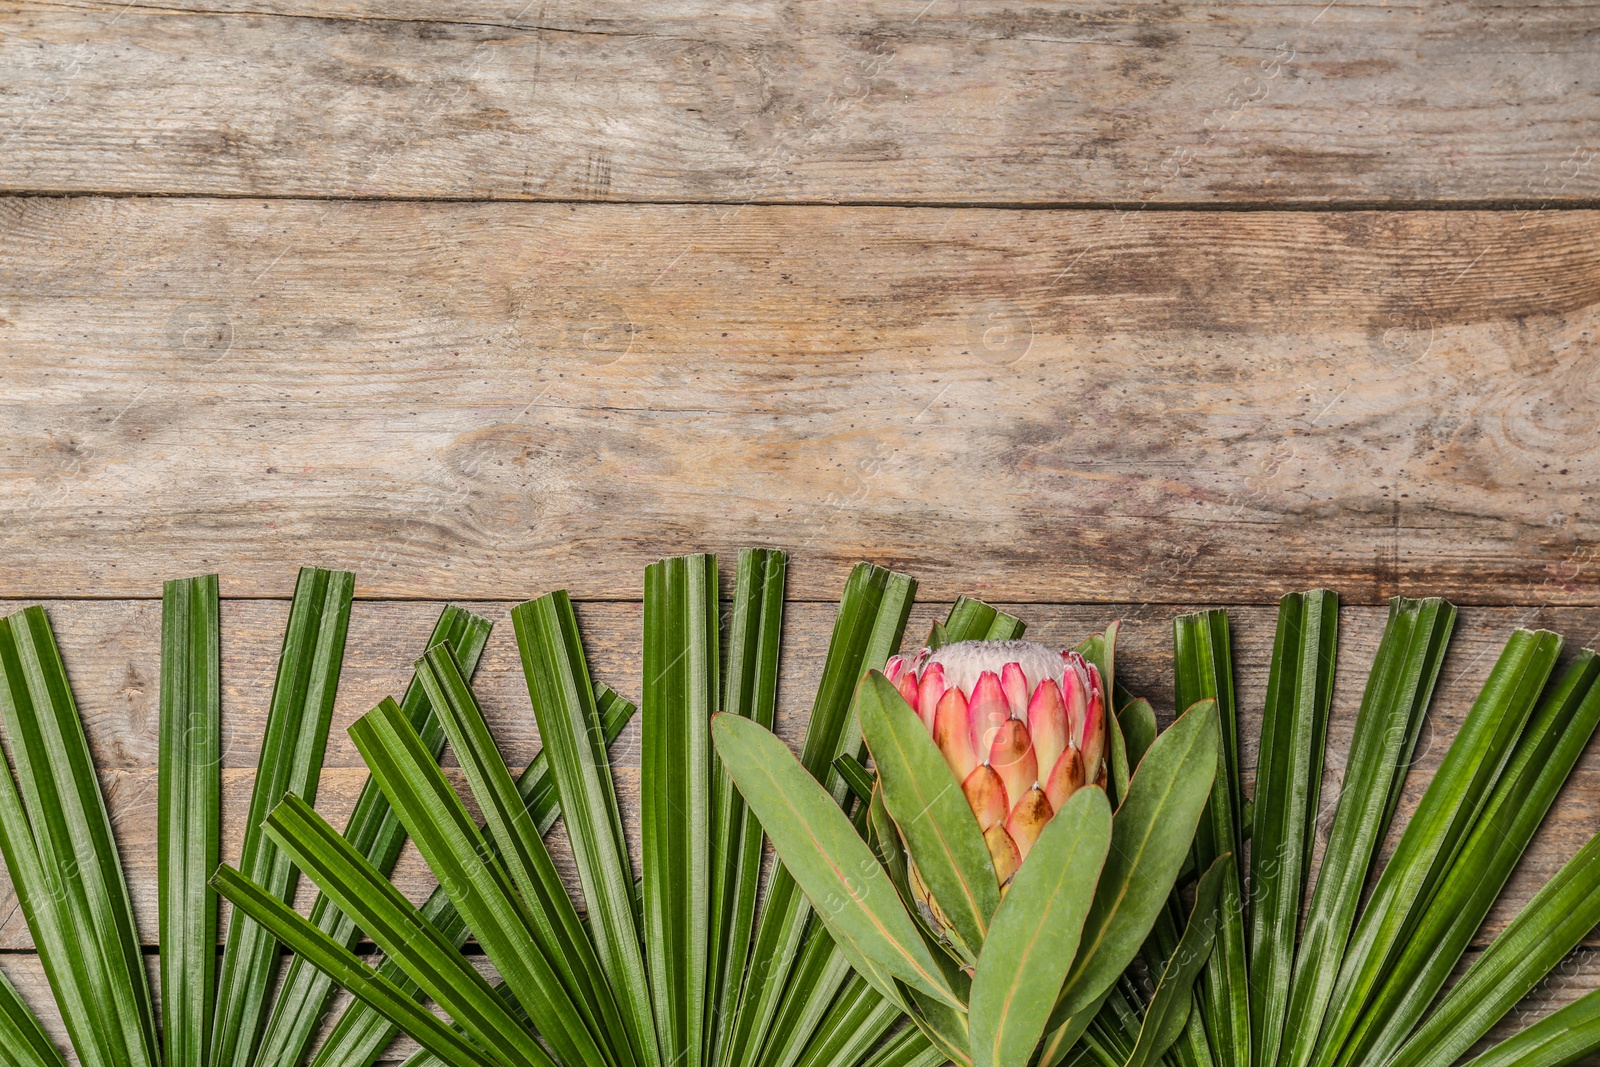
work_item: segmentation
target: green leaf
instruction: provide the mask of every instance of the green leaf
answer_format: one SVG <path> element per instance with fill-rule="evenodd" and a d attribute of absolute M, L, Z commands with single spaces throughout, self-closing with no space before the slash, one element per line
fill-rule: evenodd
<path fill-rule="evenodd" d="M 1323 1024 L 1318 1063 L 1331 1065 L 1365 1011 L 1369 998 L 1408 940 L 1499 778 L 1553 668 L 1563 644 L 1559 634 L 1518 630 L 1512 635 L 1428 787 L 1371 894 L 1353 934 Z"/>
<path fill-rule="evenodd" d="M 1130 783 L 1129 794 L 1114 817 L 1112 843 L 1076 956 L 1047 1028 L 1052 1032 L 1074 1016 L 1094 1007 L 1135 956 L 1163 909 L 1194 835 L 1216 771 L 1218 738 L 1215 703 L 1204 700 L 1184 713 L 1155 741 Z"/>
<path fill-rule="evenodd" d="M 601 739 L 592 683 L 573 609 L 564 590 L 555 592 L 513 608 L 512 618 L 529 694 L 551 766 L 591 924 L 591 934 L 622 1013 L 628 1042 L 640 1067 L 661 1067 L 662 1053 L 657 1044 L 651 996 L 634 905 L 633 881 L 611 771 Z"/>
<path fill-rule="evenodd" d="M 1339 971 L 1361 893 L 1377 847 L 1386 832 L 1437 677 L 1457 612 L 1445 601 L 1395 599 L 1364 692 L 1344 773 L 1343 786 L 1306 918 L 1291 986 L 1287 1017 L 1295 1023 L 1285 1034 L 1278 1067 L 1305 1067 L 1318 1052 L 1317 1035 Z"/>
<path fill-rule="evenodd" d="M 883 1043 L 860 1067 L 942 1067 L 946 1062 L 944 1055 L 929 1042 L 926 1036 L 917 1027 L 907 1026 Z"/>
<path fill-rule="evenodd" d="M 385 1016 L 359 1001 L 345 1010 L 312 1060 L 311 1067 L 369 1067 L 394 1037 L 397 1029 Z M 546 835 L 560 813 L 546 754 L 537 753 L 518 781 L 518 791 L 538 835 Z M 423 918 L 438 929 L 458 950 L 468 938 L 467 924 L 461 919 L 444 888 L 435 888 L 420 910 Z M 606 686 L 597 684 L 594 695 L 601 715 L 605 744 L 612 745 L 637 708 Z M 386 959 L 377 969 L 377 973 L 419 999 L 423 993 L 394 961 Z M 488 856 L 499 855 L 492 841 L 485 842 Z"/>
<path fill-rule="evenodd" d="M 309 567 L 300 570 L 282 647 L 246 823 L 238 871 L 281 901 L 292 901 L 299 874 L 260 828 L 268 812 L 288 791 L 315 800 L 344 649 L 355 575 Z M 240 910 L 230 916 L 220 971 L 211 1045 L 211 1067 L 249 1067 L 265 1020 L 280 959 L 270 934 Z"/>
<path fill-rule="evenodd" d="M 842 754 L 861 754 L 860 726 L 852 708 L 857 684 L 868 669 L 882 669 L 890 655 L 900 646 L 916 586 L 911 578 L 863 562 L 853 568 L 842 596 L 819 688 L 811 711 L 800 763 L 842 805 L 849 789 L 832 764 Z M 779 865 L 768 884 L 724 1058 L 719 1059 L 719 1067 L 763 1067 L 760 1057 L 771 1023 L 786 995 L 789 981 L 809 925 L 811 906 L 789 873 Z"/>
<path fill-rule="evenodd" d="M 851 975 L 824 1018 L 815 1029 L 813 1038 L 798 1061 L 798 1067 L 854 1067 L 864 1059 L 902 1016 L 899 1006 L 886 1000 L 859 975 Z"/>
<path fill-rule="evenodd" d="M 166 582 L 163 590 L 158 792 L 158 867 L 160 968 L 162 996 L 162 1032 L 166 1067 L 206 1067 L 214 1006 L 217 957 L 218 905 L 207 881 L 219 863 L 221 695 L 219 597 L 216 574 Z"/>
<path fill-rule="evenodd" d="M 541 836 L 530 821 L 510 771 L 500 755 L 486 721 L 448 645 L 438 645 L 417 663 L 417 675 L 460 763 L 516 892 L 507 896 L 491 927 L 470 926 L 515 998 L 527 1010 L 540 1031 L 568 1064 L 584 1063 L 592 1067 L 633 1063 L 627 1043 L 612 1047 L 611 1037 L 622 1032 L 621 1018 L 595 951 Z M 530 939 L 539 951 L 531 956 L 524 949 Z"/>
<path fill-rule="evenodd" d="M 980 600 L 962 595 L 957 598 L 940 630 L 946 644 L 969 640 L 1013 640 L 1021 637 L 1026 625 L 1016 616 L 1003 612 Z"/>
<path fill-rule="evenodd" d="M 720 1064 L 730 1037 L 754 930 L 761 870 L 762 830 L 754 818 L 749 816 L 739 792 L 718 764 L 712 776 L 712 876 L 710 914 L 713 918 L 707 953 L 714 988 L 708 1006 L 706 1057 Z M 735 584 L 722 707 L 728 712 L 746 717 L 770 729 L 775 721 L 777 686 L 787 560 L 781 551 L 747 548 L 740 551 Z"/>
<path fill-rule="evenodd" d="M 819 916 L 865 978 L 879 969 L 955 1009 L 961 1006 L 884 872 L 834 800 L 779 739 L 753 721 L 721 713 L 713 719 L 713 736 L 720 756 L 793 877 L 815 906 Z"/>
<path fill-rule="evenodd" d="M 67 1067 L 65 1059 L 53 1044 L 36 1017 L 21 999 L 11 982 L 0 971 L 0 1054 L 11 1067 Z"/>
<path fill-rule="evenodd" d="M 1600 1050 L 1600 991 L 1592 991 L 1465 1063 L 1461 1067 L 1566 1067 Z"/>
<path fill-rule="evenodd" d="M 834 768 L 846 782 L 857 801 L 869 804 L 876 784 L 876 773 L 868 768 L 854 755 L 846 754 L 837 758 L 833 763 Z"/>
<path fill-rule="evenodd" d="M 1128 702 L 1117 715 L 1118 723 L 1125 740 L 1130 771 L 1130 777 L 1158 735 L 1157 719 L 1150 702 L 1142 697 Z"/>
<path fill-rule="evenodd" d="M 1000 901 L 999 885 L 982 832 L 960 786 L 921 719 L 886 678 L 874 670 L 862 680 L 856 701 L 862 728 L 879 773 L 885 804 L 933 898 L 938 901 L 960 940 L 970 962 L 976 960 L 987 935 L 989 920 Z"/>
<path fill-rule="evenodd" d="M 350 735 L 421 853 L 485 952 L 562 1064 L 600 1067 L 606 1059 L 548 957 L 543 951 L 528 951 L 541 941 L 526 903 L 520 900 L 503 858 L 485 858 L 483 835 L 399 707 L 388 699 L 350 726 Z M 366 879 L 371 864 L 356 863 L 334 868 L 327 853 L 307 856 L 320 864 L 313 876 L 319 886 L 406 970 L 407 975 L 442 1005 L 446 1002 L 417 967 L 407 963 L 406 947 L 389 944 L 355 906 L 369 907 L 367 898 L 352 899 L 340 880 Z M 447 697 L 430 684 L 430 671 L 418 668 L 443 723 L 449 714 Z M 298 856 L 307 848 L 306 834 L 321 829 L 307 819 L 295 843 Z M 457 751 L 464 763 L 480 763 L 481 750 Z M 298 811 L 281 808 L 269 819 L 269 828 L 291 815 Z M 463 1018 L 456 1018 L 482 1044 L 486 1039 Z M 342 861 L 356 854 L 353 850 L 337 849 Z M 387 918 L 393 930 L 401 930 L 398 918 Z M 483 771 L 476 764 L 469 772 L 469 780 Z M 497 835 L 494 842 L 503 849 L 508 842 Z M 414 908 L 406 916 L 417 922 Z"/>
<path fill-rule="evenodd" d="M 1103 791 L 1092 786 L 1077 790 L 1046 826 L 1016 874 L 1006 898 L 999 904 L 977 965 L 969 1003 L 973 1058 L 978 1067 L 1006 1067 L 1027 1062 L 1040 1040 L 1078 946 L 1081 933 L 1112 836 L 1111 809 Z"/>
<path fill-rule="evenodd" d="M 301 957 L 292 957 L 254 1060 L 256 1067 L 275 1067 L 303 1062 L 320 1028 L 336 988 L 332 980 Z M 386 876 L 393 870 L 407 836 L 378 784 L 369 777 L 360 793 L 344 830 L 344 836 Z M 470 677 L 479 660 L 492 626 L 489 620 L 453 605 L 444 607 L 423 650 L 447 643 L 454 651 L 464 674 Z M 435 758 L 444 746 L 444 734 L 420 683 L 414 674 L 399 704 Z M 311 907 L 310 921 L 336 941 L 353 950 L 362 934 L 353 922 L 320 893 Z"/>
<path fill-rule="evenodd" d="M 268 815 L 267 831 L 341 909 L 347 913 L 475 1042 L 496 1058 L 511 1063 L 549 1067 L 550 1059 L 528 1028 L 512 1015 L 484 978 L 406 898 L 302 799 L 290 794 Z M 541 1033 L 556 1047 L 563 1045 L 564 1034 Z M 456 900 L 472 895 L 472 890 L 456 882 Z"/>
<path fill-rule="evenodd" d="M 1184 1031 L 1193 1001 L 1193 987 L 1212 952 L 1217 932 L 1227 918 L 1219 912 L 1227 883 L 1237 881 L 1232 854 L 1226 854 L 1214 861 L 1200 880 L 1188 924 L 1176 949 L 1167 962 L 1144 1017 L 1137 1041 L 1123 1067 L 1149 1067 L 1156 1062 Z"/>
<path fill-rule="evenodd" d="M 366 966 L 354 953 L 328 936 L 274 896 L 226 865 L 213 876 L 212 885 L 237 908 L 297 954 L 308 959 L 373 1010 L 381 1013 L 425 1048 L 458 1067 L 502 1067 L 504 1066 L 416 1002 L 407 992 L 380 973 Z"/>
<path fill-rule="evenodd" d="M 1600 921 L 1600 838 L 1591 839 L 1525 906 L 1450 990 L 1390 1062 L 1388 1067 L 1449 1067 L 1557 965 Z"/>
<path fill-rule="evenodd" d="M 1197 869 L 1205 870 L 1224 854 L 1243 855 L 1243 846 L 1238 724 L 1235 704 L 1229 621 L 1225 610 L 1213 610 L 1178 617 L 1174 621 L 1175 695 L 1177 708 L 1187 708 L 1208 697 L 1216 702 L 1220 740 L 1217 769 L 1208 806 L 1195 836 L 1194 857 Z M 1235 864 L 1231 881 L 1222 886 L 1222 920 L 1217 932 L 1215 948 L 1206 963 L 1200 987 L 1204 1026 L 1214 1061 L 1222 1067 L 1248 1067 L 1252 1059 L 1249 976 L 1246 971 L 1243 890 Z"/>
<path fill-rule="evenodd" d="M 644 935 L 658 1042 L 681 1067 L 698 1067 L 704 1060 L 711 894 L 711 857 L 707 823 L 711 804 L 711 755 L 708 722 L 720 703 L 718 566 L 714 554 L 671 557 L 650 565 L 645 572 L 640 808 L 644 898 Z"/>
<path fill-rule="evenodd" d="M 819 921 L 814 920 L 796 963 L 790 982 L 790 990 L 769 1028 L 761 1057 L 762 1067 L 793 1067 L 851 975 L 850 961 Z M 881 1003 L 884 999 L 874 989 L 870 996 Z"/>
<path fill-rule="evenodd" d="M 79 715 L 47 616 L 35 605 L 0 620 L 0 712 L 10 746 L 15 779 L 0 766 L 0 848 L 73 1046 L 86 1067 L 145 1067 L 159 1058 L 154 1011 L 128 894 L 110 822 Z"/>
<path fill-rule="evenodd" d="M 1600 656 L 1583 649 L 1544 698 L 1456 861 L 1378 992 L 1369 1004 L 1341 1057 L 1343 1063 L 1385 1062 L 1405 1040 L 1454 969 L 1593 735 L 1600 716 Z"/>
<path fill-rule="evenodd" d="M 1338 598 L 1332 591 L 1316 590 L 1282 597 L 1268 680 L 1256 775 L 1251 862 L 1249 931 L 1252 1046 L 1256 1060 L 1267 1067 L 1275 1064 L 1284 1034 L 1294 960 L 1295 940 L 1309 875 L 1338 648 Z"/>

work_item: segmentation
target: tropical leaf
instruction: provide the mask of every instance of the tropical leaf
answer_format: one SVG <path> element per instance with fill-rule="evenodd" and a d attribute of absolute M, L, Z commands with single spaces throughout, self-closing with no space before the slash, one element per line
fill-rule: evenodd
<path fill-rule="evenodd" d="M 493 932 L 472 928 L 518 1003 L 526 1008 L 550 1044 L 560 1047 L 563 1032 L 573 1047 L 564 1062 L 632 1064 L 631 1053 L 625 1042 L 613 1046 L 611 1036 L 622 1032 L 622 1021 L 598 958 L 542 838 L 530 820 L 511 773 L 499 753 L 484 717 L 448 645 L 431 648 L 417 667 L 418 676 L 461 765 L 505 869 L 518 892 L 507 898 L 508 909 L 497 913 Z M 551 1024 L 536 1006 L 550 1003 L 560 1024 Z M 531 959 L 524 950 L 526 936 L 539 950 Z M 582 1025 L 569 1025 L 574 1018 L 582 1019 Z M 497 940 L 503 931 L 510 940 Z"/>
<path fill-rule="evenodd" d="M 61 657 L 45 611 L 35 605 L 0 620 L 0 707 L 15 777 L 0 767 L 0 844 L 14 888 L 75 1051 L 85 1067 L 147 1067 L 159 1062 L 154 1009 L 128 894 L 108 814 Z M 9 1028 L 29 1036 L 26 1019 L 8 1010 Z"/>
<path fill-rule="evenodd" d="M 1465 1062 L 1461 1067 L 1566 1067 L 1600 1050 L 1600 991 L 1592 991 L 1575 1001 L 1544 1017 L 1522 1031 Z"/>
<path fill-rule="evenodd" d="M 1590 840 L 1530 901 L 1475 962 L 1389 1062 L 1392 1067 L 1448 1067 L 1460 1057 L 1600 923 L 1600 835 Z"/>
<path fill-rule="evenodd" d="M 216 574 L 166 582 L 163 593 L 158 789 L 158 869 L 160 968 L 162 999 L 162 1034 L 166 1067 L 206 1067 L 216 989 L 218 903 L 207 882 L 219 862 L 221 776 L 220 771 L 221 694 L 219 592 Z"/>
<path fill-rule="evenodd" d="M 538 944 L 538 934 L 502 858 L 486 858 L 483 836 L 398 705 L 388 699 L 353 724 L 349 734 L 425 860 L 447 891 L 461 916 L 557 1058 L 564 1064 L 604 1067 L 608 1058 L 588 1029 L 548 955 L 528 948 Z M 433 978 L 438 962 L 409 963 L 412 946 L 400 943 L 407 928 L 427 925 L 405 900 L 358 895 L 349 887 L 369 884 L 375 871 L 352 849 L 339 849 L 308 816 L 289 829 L 285 820 L 303 814 L 288 801 L 267 822 L 276 839 L 319 866 L 313 880 L 377 942 L 427 994 L 450 1010 Z M 367 924 L 380 918 L 388 924 L 389 938 Z M 456 1018 L 481 1044 L 486 1040 L 466 1019 Z M 526 1046 L 512 1044 L 516 1055 L 531 1062 L 532 1054 Z M 429 694 L 443 719 L 447 713 L 441 695 Z M 508 1042 L 517 1038 L 517 1033 L 502 1027 L 497 1030 Z M 380 907 L 406 906 L 398 911 L 379 911 Z M 310 850 L 318 842 L 328 845 L 324 851 Z M 481 996 L 473 1005 L 484 1010 Z"/>
<path fill-rule="evenodd" d="M 662 1055 L 657 1042 L 651 995 L 634 904 L 633 880 L 610 768 L 601 739 L 592 683 L 571 603 L 563 590 L 517 606 L 511 614 L 528 689 L 550 766 L 585 898 L 596 949 L 622 1013 L 627 1041 L 640 1067 L 661 1067 Z"/>
<path fill-rule="evenodd" d="M 394 1037 L 398 1028 L 390 1018 L 359 1000 L 346 1008 L 313 1058 L 310 1067 L 369 1067 Z M 549 831 L 559 814 L 558 801 L 546 753 L 537 753 L 518 781 L 518 791 L 535 831 L 542 836 Z M 453 946 L 459 949 L 467 940 L 468 930 L 443 887 L 436 888 L 420 909 L 423 918 L 440 931 Z M 636 711 L 635 706 L 604 685 L 596 684 L 595 698 L 601 717 L 604 743 L 611 746 Z M 419 1000 L 423 993 L 394 960 L 386 959 L 376 970 L 378 975 Z M 485 843 L 488 857 L 498 855 L 492 840 Z"/>
<path fill-rule="evenodd" d="M 1130 782 L 1129 795 L 1114 816 L 1112 843 L 1076 956 L 1046 1029 L 1054 1032 L 1075 1015 L 1093 1015 L 1106 992 L 1137 953 L 1167 901 L 1168 894 L 1189 847 L 1210 791 L 1217 764 L 1218 736 L 1215 701 L 1203 701 L 1188 710 L 1157 738 Z"/>
<path fill-rule="evenodd" d="M 641 840 L 644 898 L 644 936 L 658 1043 L 683 1067 L 697 1067 L 704 1062 L 712 888 L 710 839 L 702 826 L 712 803 L 709 721 L 721 701 L 717 557 L 701 554 L 669 558 L 650 565 L 645 572 L 642 710 Z"/>
<path fill-rule="evenodd" d="M 1213 950 L 1217 932 L 1227 918 L 1220 914 L 1226 884 L 1237 877 L 1230 868 L 1235 861 L 1230 853 L 1214 861 L 1199 881 L 1189 921 L 1176 949 L 1168 960 L 1149 1004 L 1143 1016 L 1136 1043 L 1122 1067 L 1148 1067 L 1156 1062 L 1184 1031 L 1193 998 L 1193 988 Z"/>
<path fill-rule="evenodd" d="M 290 961 L 254 1060 L 256 1067 L 277 1067 L 303 1063 L 335 992 L 335 982 L 298 955 Z M 406 839 L 405 831 L 377 783 L 370 778 L 363 786 L 345 828 L 344 837 L 385 875 L 392 871 Z M 477 665 L 493 625 L 488 620 L 451 604 L 443 609 L 423 650 L 445 643 L 452 648 L 465 675 L 469 677 Z M 419 680 L 414 674 L 399 705 L 436 758 L 446 739 Z M 311 908 L 310 921 L 346 948 L 354 948 L 362 934 L 353 921 L 319 893 Z"/>
<path fill-rule="evenodd" d="M 552 1061 L 532 1032 L 514 1016 L 480 973 L 404 896 L 303 800 L 290 793 L 268 817 L 267 831 L 341 909 L 351 916 L 464 1031 L 495 1060 L 521 1067 L 550 1067 Z M 554 1032 L 540 1032 L 565 1058 L 574 1044 L 565 1030 L 553 1027 Z M 473 890 L 460 885 L 456 903 L 473 895 Z"/>
<path fill-rule="evenodd" d="M 1358 1021 L 1374 989 L 1409 936 L 1491 792 L 1547 681 L 1563 643 L 1558 634 L 1518 630 L 1511 637 L 1406 827 L 1355 928 L 1323 1024 L 1317 1063 L 1331 1065 Z"/>
<path fill-rule="evenodd" d="M 364 964 L 359 957 L 316 927 L 268 891 L 230 867 L 224 866 L 217 871 L 211 882 L 218 892 L 292 951 L 304 957 L 363 1002 L 412 1036 L 418 1043 L 456 1067 L 501 1067 L 505 1066 L 434 1015 L 382 973 Z"/>
<path fill-rule="evenodd" d="M 1242 819 L 1244 808 L 1240 784 L 1239 740 L 1233 681 L 1230 626 L 1226 611 L 1211 610 L 1174 619 L 1175 705 L 1184 709 L 1203 699 L 1215 699 L 1220 737 L 1217 773 L 1212 785 L 1211 797 L 1194 839 L 1195 868 L 1205 870 L 1224 854 L 1243 855 Z M 1248 1067 L 1252 1059 L 1249 978 L 1246 968 L 1243 892 L 1238 865 L 1231 865 L 1232 878 L 1221 886 L 1221 919 L 1214 948 L 1205 965 L 1200 984 L 1206 1034 L 1214 1061 L 1222 1067 Z"/>
<path fill-rule="evenodd" d="M 1459 961 L 1600 723 L 1600 657 L 1586 649 L 1578 654 L 1540 705 L 1459 856 L 1375 997 L 1369 1002 L 1340 1059 L 1345 1064 L 1387 1061 L 1416 1025 Z"/>
<path fill-rule="evenodd" d="M 832 763 L 843 754 L 862 755 L 862 744 L 853 702 L 858 682 L 867 670 L 881 669 L 902 640 L 916 585 L 909 577 L 864 562 L 853 567 L 840 602 L 818 691 L 812 708 L 801 756 L 801 765 L 841 804 L 849 788 Z M 812 996 L 818 991 L 793 989 L 790 979 L 810 925 L 811 905 L 783 865 L 775 867 L 767 887 L 747 963 L 747 973 L 718 1067 L 758 1067 L 771 1025 L 783 1001 L 796 995 Z"/>
<path fill-rule="evenodd" d="M 862 680 L 857 700 L 858 713 L 870 751 L 878 768 L 886 807 L 933 897 L 941 903 L 969 963 L 976 961 L 983 946 L 990 919 L 1000 901 L 999 884 L 982 832 L 965 796 L 924 723 L 883 675 L 873 670 Z"/>
<path fill-rule="evenodd" d="M 290 791 L 314 801 L 346 642 L 354 574 L 308 567 L 300 569 L 282 648 L 246 822 L 238 871 L 282 902 L 292 901 L 299 872 L 261 829 L 267 813 Z M 211 1047 L 212 1067 L 249 1067 L 270 1006 L 268 1000 L 280 962 L 271 934 L 242 911 L 231 914 L 220 969 Z"/>
<path fill-rule="evenodd" d="M 1295 940 L 1309 877 L 1338 647 L 1338 597 L 1325 589 L 1286 595 L 1280 601 L 1262 725 L 1256 775 L 1250 870 L 1249 943 L 1252 1048 L 1255 1060 L 1266 1067 L 1276 1063 L 1283 1036 L 1295 956 Z"/>
<path fill-rule="evenodd" d="M 731 1033 L 753 934 L 761 872 L 762 832 L 756 820 L 748 814 L 738 789 L 719 767 L 712 774 L 712 872 L 708 958 L 713 986 L 708 1005 L 706 1058 L 720 1064 Z M 735 580 L 722 709 L 750 719 L 769 729 L 774 725 L 787 561 L 784 553 L 763 549 L 742 549 Z"/>
<path fill-rule="evenodd" d="M 32 1011 L 28 1008 L 4 973 L 0 971 L 0 1054 L 11 1067 L 67 1067 L 65 1059 L 55 1047 Z"/>
<path fill-rule="evenodd" d="M 865 979 L 876 979 L 881 993 L 892 994 L 882 975 L 888 975 L 959 1011 L 964 1006 L 945 979 L 884 871 L 833 799 L 779 739 L 751 720 L 721 713 L 713 719 L 713 735 L 717 751 L 800 888 L 818 905 L 818 915 Z"/>
<path fill-rule="evenodd" d="M 1341 794 L 1308 911 L 1292 977 L 1286 1018 L 1294 1021 L 1280 1052 L 1279 1067 L 1305 1067 L 1318 1052 L 1317 1035 L 1337 977 L 1362 890 L 1377 847 L 1386 831 L 1455 620 L 1455 608 L 1442 600 L 1408 600 L 1395 597 L 1363 695 L 1345 770 Z"/>
<path fill-rule="evenodd" d="M 972 1050 L 976 1067 L 1006 1067 L 1027 1062 L 1040 1040 L 1076 951 L 1112 837 L 1112 812 L 1103 791 L 1091 786 L 1077 790 L 1042 831 L 1026 862 L 1017 870 L 1007 895 L 993 914 L 993 923 L 978 960 L 969 1001 Z"/>

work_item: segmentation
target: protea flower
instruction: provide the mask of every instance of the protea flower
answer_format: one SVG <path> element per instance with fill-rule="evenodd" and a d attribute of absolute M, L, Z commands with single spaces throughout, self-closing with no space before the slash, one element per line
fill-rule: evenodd
<path fill-rule="evenodd" d="M 1087 783 L 1104 785 L 1105 698 L 1099 670 L 1076 651 L 1056 651 L 1037 643 L 1021 641 L 964 641 L 888 660 L 884 673 L 921 717 L 956 777 L 981 827 L 1003 891 L 1043 829 L 1072 794 Z M 915 895 L 937 916 L 938 909 L 912 870 Z"/>

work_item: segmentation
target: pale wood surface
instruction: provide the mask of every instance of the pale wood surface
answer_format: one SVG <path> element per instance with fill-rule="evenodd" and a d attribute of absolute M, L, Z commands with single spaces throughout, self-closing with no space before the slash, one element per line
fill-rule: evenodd
<path fill-rule="evenodd" d="M 1250 767 L 1277 594 L 1324 583 L 1345 595 L 1343 659 L 1325 794 L 1332 798 L 1386 596 L 1437 593 L 1467 604 L 1401 814 L 1413 807 L 1510 627 L 1548 625 L 1579 646 L 1600 640 L 1596 489 L 1600 482 L 1600 213 L 1600 18 L 1594 5 L 1355 2 L 1167 4 L 704 0 L 0 0 L 0 195 L 0 268 L 0 602 L 49 601 L 111 802 L 143 937 L 153 943 L 158 580 L 212 569 L 224 574 L 226 850 L 235 850 L 296 564 L 352 566 L 359 592 L 319 808 L 341 820 L 364 777 L 344 727 L 382 695 L 400 690 L 442 601 L 464 597 L 502 624 L 512 602 L 564 585 L 575 593 L 599 676 L 637 694 L 640 567 L 666 552 L 766 544 L 793 549 L 780 728 L 799 737 L 843 576 L 859 557 L 907 569 L 924 583 L 913 636 L 958 592 L 1014 604 L 1044 640 L 1071 642 L 1117 614 L 1130 619 L 1123 673 L 1170 714 L 1169 618 L 1187 605 L 1232 604 Z M 1478 938 L 1483 944 L 1600 824 L 1600 755 L 1587 755 Z M 478 686 L 508 760 L 521 765 L 538 745 L 507 624 L 490 644 Z M 0 872 L 0 966 L 62 1037 L 8 882 Z M 1518 1010 L 1523 1022 L 1600 985 L 1600 938 L 1594 937 Z M 637 732 L 613 751 L 630 823 L 637 784 Z M 415 898 L 431 883 L 410 852 L 395 878 Z"/>
<path fill-rule="evenodd" d="M 5 266 L 0 518 L 14 533 L 0 557 L 0 588 L 10 595 L 150 596 L 158 576 L 221 568 L 232 595 L 286 595 L 295 562 L 353 566 L 363 596 L 519 598 L 558 583 L 585 597 L 634 597 L 639 566 L 671 548 L 764 543 L 795 549 L 794 595 L 828 597 L 857 558 L 905 566 L 943 598 L 967 591 L 1028 602 L 1264 600 L 1321 581 L 1366 604 L 1406 591 L 1502 604 L 1600 603 L 1595 485 L 1600 484 L 1600 212 L 1119 213 L 933 209 L 14 199 L 0 202 L 0 260 Z"/>
<path fill-rule="evenodd" d="M 1594 8 L 1588 4 L 1360 3 L 1040 4 L 922 0 L 705 3 L 454 0 L 49 0 L 7 5 L 0 66 L 7 74 L 0 189 L 246 195 L 658 200 L 1051 203 L 1584 202 L 1599 196 Z"/>

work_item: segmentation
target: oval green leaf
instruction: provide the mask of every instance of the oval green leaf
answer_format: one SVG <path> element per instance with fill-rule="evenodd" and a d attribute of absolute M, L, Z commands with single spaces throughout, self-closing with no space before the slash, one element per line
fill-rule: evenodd
<path fill-rule="evenodd" d="M 720 757 L 787 868 L 841 946 L 864 973 L 878 968 L 936 999 L 955 1007 L 961 1006 L 917 930 L 889 878 L 836 802 L 799 762 L 785 744 L 757 722 L 723 712 L 713 717 L 713 738 Z"/>
<path fill-rule="evenodd" d="M 972 1049 L 977 1067 L 1003 1067 L 1027 1062 L 1041 1037 L 1079 943 L 1079 939 L 1111 841 L 1112 823 L 1109 803 L 1102 789 L 1090 787 L 1077 791 L 1047 825 L 1014 878 L 1010 890 L 997 909 L 974 976 L 969 1007 Z"/>
<path fill-rule="evenodd" d="M 885 806 L 899 830 L 918 872 L 974 959 L 984 944 L 990 919 L 1000 902 L 998 882 L 980 827 L 962 791 L 920 717 L 881 673 L 869 671 L 858 691 L 857 707 L 863 734 L 879 772 Z"/>

